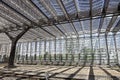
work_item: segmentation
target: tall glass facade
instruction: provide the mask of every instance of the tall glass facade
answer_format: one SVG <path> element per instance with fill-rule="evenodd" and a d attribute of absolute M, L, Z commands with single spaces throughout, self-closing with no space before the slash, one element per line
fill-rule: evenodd
<path fill-rule="evenodd" d="M 16 62 L 21 61 L 23 62 L 28 61 L 33 61 L 31 62 L 37 61 L 39 63 L 41 61 L 63 61 L 63 62 L 67 61 L 71 61 L 83 63 L 88 63 L 88 64 L 92 62 L 92 59 L 94 64 L 107 64 L 108 60 L 110 61 L 111 65 L 112 64 L 120 63 L 120 53 L 119 55 L 120 49 L 120 45 L 119 43 L 120 39 L 120 35 L 118 34 L 114 36 L 111 34 L 109 34 L 106 38 L 105 34 L 100 34 L 100 36 L 92 36 L 92 40 L 89 35 L 85 35 L 85 37 L 73 38 L 74 37 L 66 38 L 55 39 L 43 40 L 35 41 L 23 42 L 19 42 L 16 47 Z M 8 56 L 10 45 L 11 44 L 0 44 L 0 60 L 2 61 L 4 55 Z M 109 55 L 109 59 L 108 58 Z"/>
<path fill-rule="evenodd" d="M 55 39 L 43 40 L 32 41 L 22 42 L 18 42 L 18 43 L 16 47 L 16 58 L 15 62 L 17 62 L 22 61 L 20 62 L 33 61 L 31 62 L 37 61 L 38 63 L 42 61 L 64 61 L 62 62 L 71 61 L 83 63 L 87 63 L 89 64 L 93 61 L 94 64 L 107 64 L 109 59 L 110 63 L 111 64 L 115 64 L 120 63 L 120 53 L 119 55 L 120 50 L 120 46 L 119 41 L 120 43 L 120 37 L 119 33 L 114 36 L 113 34 L 109 33 L 108 36 L 105 36 L 105 34 L 100 34 L 100 36 L 96 36 L 96 34 L 95 33 L 93 37 L 92 35 L 92 40 L 89 35 L 83 35 L 78 38 L 74 37 L 64 38 Z M 0 44 L 0 61 L 3 62 L 4 62 L 6 58 L 6 61 L 9 55 L 10 49 L 11 44 Z"/>

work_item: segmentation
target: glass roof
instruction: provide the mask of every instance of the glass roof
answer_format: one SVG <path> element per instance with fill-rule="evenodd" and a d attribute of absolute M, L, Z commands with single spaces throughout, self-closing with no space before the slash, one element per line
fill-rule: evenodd
<path fill-rule="evenodd" d="M 93 20 L 92 21 L 92 31 L 93 33 L 97 33 L 99 26 L 100 19 L 95 19 Z"/>
<path fill-rule="evenodd" d="M 75 14 L 73 13 L 77 12 L 75 6 L 75 4 L 73 0 L 62 0 L 68 13 L 71 14 Z"/>
<path fill-rule="evenodd" d="M 92 8 L 92 14 L 93 16 L 98 15 L 100 15 L 102 10 L 103 10 L 104 2 L 104 0 L 93 0 L 92 3 L 93 1 Z"/>
<path fill-rule="evenodd" d="M 109 3 L 107 10 L 108 13 L 113 13 L 117 11 L 118 5 L 120 1 L 120 0 L 110 0 Z"/>
<path fill-rule="evenodd" d="M 68 23 L 66 24 L 62 24 L 63 27 L 64 25 L 65 30 L 69 33 L 73 33 L 73 30 L 70 24 Z"/>
<path fill-rule="evenodd" d="M 85 32 L 86 33 L 90 33 L 90 20 L 84 20 L 86 21 L 81 21 L 83 29 Z"/>
<path fill-rule="evenodd" d="M 40 36 L 43 38 L 52 38 L 76 36 L 90 36 L 90 27 L 92 28 L 91 33 L 92 31 L 92 35 L 97 35 L 102 34 L 97 31 L 99 31 L 103 33 L 106 33 L 106 31 L 111 32 L 117 31 L 115 33 L 119 32 L 119 27 L 120 19 L 119 15 L 118 6 L 120 2 L 120 0 L 76 0 L 24 0 L 1 0 L 0 7 L 0 31 L 2 34 L 6 30 L 13 35 L 13 36 L 17 34 L 17 31 L 24 29 L 27 25 L 27 27 L 31 27 L 33 30 L 27 34 L 26 33 L 27 36 L 26 37 L 30 36 L 30 34 L 33 38 L 33 36 L 34 35 L 36 38 L 40 38 Z M 117 16 L 115 17 L 113 19 L 113 16 Z M 31 34 L 33 33 L 33 34 L 32 36 Z M 92 20 L 92 24 L 91 22 Z"/>
<path fill-rule="evenodd" d="M 107 17 L 103 19 L 105 20 L 104 21 L 101 29 L 101 32 L 105 32 L 107 27 L 108 26 L 110 21 L 112 17 Z"/>
<path fill-rule="evenodd" d="M 49 0 L 50 2 L 50 3 L 56 12 L 58 16 L 60 16 L 64 14 L 61 8 L 57 2 L 57 0 Z"/>
<path fill-rule="evenodd" d="M 112 32 L 113 28 L 115 28 L 115 27 L 120 20 L 120 16 L 118 16 L 114 24 L 113 23 L 113 27 L 111 29 Z"/>
<path fill-rule="evenodd" d="M 78 32 L 82 31 L 82 26 L 80 26 L 80 22 L 75 22 L 73 23 L 75 27 Z"/>
<path fill-rule="evenodd" d="M 32 0 L 33 2 L 34 4 L 35 2 L 35 6 L 36 4 L 38 8 L 43 11 L 46 16 L 51 17 L 52 17 L 52 16 L 48 10 L 47 12 L 47 10 L 42 4 L 40 0 Z"/>

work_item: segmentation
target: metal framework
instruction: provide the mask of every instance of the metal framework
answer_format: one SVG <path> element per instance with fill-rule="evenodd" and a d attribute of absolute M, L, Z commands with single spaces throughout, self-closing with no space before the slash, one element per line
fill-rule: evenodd
<path fill-rule="evenodd" d="M 119 21 L 117 24 L 116 21 L 118 17 L 119 19 L 119 0 L 116 1 L 112 0 L 102 0 L 98 1 L 94 0 L 89 0 L 85 1 L 81 0 L 71 0 L 67 1 L 61 0 L 25 0 L 27 1 L 19 0 L 1 0 L 0 3 L 1 8 L 0 9 L 0 32 L 3 33 L 7 30 L 9 32 L 15 34 L 19 33 L 17 31 L 24 29 L 25 25 L 30 26 L 32 26 L 32 29 L 34 29 L 33 35 L 36 36 L 36 40 L 38 38 L 44 38 L 42 39 L 51 38 L 56 38 L 74 36 L 78 37 L 81 35 L 85 35 L 86 33 L 85 34 L 86 30 L 91 36 L 94 32 L 92 24 L 93 25 L 99 24 L 99 28 L 97 27 L 96 26 L 96 30 L 98 30 L 98 36 L 102 33 L 108 34 L 109 32 L 113 32 L 115 35 L 118 31 L 119 32 L 120 27 L 116 27 L 119 26 Z M 90 26 L 87 26 L 88 28 L 88 29 L 83 27 L 85 26 L 86 27 L 86 24 L 82 22 L 85 20 L 89 20 L 87 21 L 90 22 Z M 99 19 L 101 20 L 97 22 L 99 23 L 94 23 L 91 21 L 95 19 Z M 38 37 L 39 32 L 40 29 L 43 30 L 43 33 L 41 33 L 41 37 Z M 82 26 L 76 25 L 77 23 L 75 22 L 79 22 L 80 24 L 83 23 Z M 109 20 L 110 19 L 111 19 L 109 23 L 109 21 L 105 21 L 105 18 Z M 27 32 L 24 36 L 26 35 L 26 37 L 28 36 L 29 32 L 27 35 Z M 115 6 L 113 6 L 109 4 L 117 5 Z M 78 28 L 80 28 L 83 30 L 78 30 Z M 49 35 L 50 36 L 45 36 L 45 34 Z M 104 23 L 108 24 L 110 25 L 105 25 Z M 103 26 L 106 26 L 106 28 L 103 28 Z M 117 26 L 115 27 L 112 25 L 116 25 Z M 32 34 L 29 35 L 30 36 L 32 37 Z M 89 15 L 88 13 L 89 10 Z M 112 18 L 109 17 L 111 16 Z M 60 28 L 63 27 L 65 28 Z M 68 29 L 69 27 L 69 31 Z M 102 28 L 102 32 L 101 30 Z"/>
<path fill-rule="evenodd" d="M 117 62 L 118 60 L 119 51 L 118 50 L 119 46 L 117 45 L 118 41 L 116 36 L 118 36 L 120 28 L 120 0 L 0 0 L 0 44 L 5 45 L 2 43 L 6 43 L 11 41 L 7 38 L 9 37 L 10 38 L 12 43 L 15 41 L 15 44 L 20 39 L 17 45 L 18 48 L 17 53 L 25 57 L 33 59 L 33 55 L 37 55 L 41 56 L 42 53 L 44 53 L 43 57 L 45 58 L 42 60 L 48 60 L 48 55 L 50 60 L 52 60 L 54 55 L 54 61 L 55 60 L 68 60 L 77 61 L 77 60 L 82 62 L 83 59 L 83 64 L 85 64 L 91 60 L 91 64 L 96 63 L 102 64 L 104 60 L 103 56 L 107 57 L 107 62 L 104 63 L 110 64 L 112 62 L 111 55 L 110 53 L 115 52 L 116 54 Z M 16 45 L 13 44 L 13 51 L 15 54 L 15 50 Z M 26 48 L 25 52 L 26 54 L 24 56 L 22 48 Z M 73 55 L 73 53 L 77 53 L 79 57 L 78 58 Z M 67 53 L 63 56 L 62 53 Z M 6 33 L 8 37 L 5 36 Z M 32 54 L 32 50 L 33 52 L 35 54 Z M 26 59 L 24 58 L 23 62 Z M 106 45 L 102 45 L 102 43 L 104 44 Z M 39 48 L 38 50 L 38 46 L 39 44 Z M 46 53 L 50 53 L 49 55 Z M 53 56 L 52 54 L 53 52 L 54 54 Z M 37 59 L 39 58 L 35 58 L 35 60 Z M 25 41 L 26 43 L 22 42 Z M 17 40 L 15 39 L 18 38 Z M 114 46 L 115 48 L 112 47 Z"/>

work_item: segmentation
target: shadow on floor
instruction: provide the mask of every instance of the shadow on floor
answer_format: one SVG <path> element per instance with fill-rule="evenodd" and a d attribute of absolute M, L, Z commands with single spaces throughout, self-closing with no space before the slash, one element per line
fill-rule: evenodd
<path fill-rule="evenodd" d="M 119 78 L 118 78 L 115 76 L 114 76 L 106 70 L 101 67 L 99 68 L 104 71 L 106 74 L 112 78 L 112 80 L 119 80 Z"/>
<path fill-rule="evenodd" d="M 90 68 L 88 80 L 95 80 L 94 72 L 93 71 L 93 67 L 91 65 Z"/>

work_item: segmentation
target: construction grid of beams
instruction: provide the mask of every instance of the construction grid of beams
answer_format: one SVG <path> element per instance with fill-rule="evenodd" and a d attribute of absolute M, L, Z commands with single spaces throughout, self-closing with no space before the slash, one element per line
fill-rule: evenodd
<path fill-rule="evenodd" d="M 59 61 L 63 61 L 62 60 L 63 57 L 66 61 L 68 57 L 72 59 L 69 60 L 74 61 L 75 55 L 77 56 L 78 54 L 77 61 L 79 63 L 80 59 L 84 58 L 85 62 L 89 61 L 91 65 L 93 64 L 95 60 L 94 60 L 96 57 L 96 63 L 101 64 L 102 60 L 104 61 L 103 57 L 104 55 L 106 60 L 105 64 L 115 63 L 119 64 L 119 53 L 118 55 L 119 46 L 116 44 L 119 44 L 119 37 L 115 37 L 120 34 L 119 32 L 120 28 L 120 15 L 119 17 L 120 9 L 120 0 L 84 0 L 31 0 L 1 0 L 0 3 L 0 39 L 1 45 L 4 45 L 4 43 L 8 43 L 13 42 L 9 45 L 11 45 L 10 57 L 9 60 L 11 64 L 14 62 L 15 55 L 17 60 L 22 59 L 23 62 L 29 58 L 30 58 L 32 62 L 33 56 L 36 58 L 38 57 L 41 58 L 40 55 L 44 54 L 43 56 L 43 60 L 46 61 L 48 56 L 49 60 L 53 60 L 50 58 L 54 58 L 56 59 L 58 58 L 54 56 L 59 56 Z M 7 58 L 7 55 L 1 55 L 1 59 L 6 58 Z M 51 53 L 54 53 L 53 57 L 52 57 Z M 16 51 L 16 55 L 14 54 Z M 9 52 L 8 50 L 6 53 Z M 16 46 L 17 43 L 17 48 Z M 31 51 L 28 50 L 33 50 Z M 64 55 L 61 54 L 63 53 Z"/>
<path fill-rule="evenodd" d="M 98 36 L 102 33 L 108 34 L 109 32 L 113 32 L 113 34 L 117 34 L 115 33 L 119 32 L 119 24 L 120 20 L 119 13 L 119 0 L 98 0 L 100 1 L 94 0 L 86 0 L 88 1 L 80 0 L 55 0 L 25 0 L 27 1 L 21 0 L 1 0 L 0 3 L 0 32 L 3 33 L 6 31 L 10 33 L 12 36 L 16 36 L 20 31 L 24 29 L 24 27 L 28 26 L 32 26 L 32 28 L 20 39 L 25 40 L 29 40 L 40 39 L 59 38 L 64 37 L 64 38 L 68 37 L 72 37 L 74 36 L 78 37 L 81 35 L 90 34 L 90 37 L 94 36 L 91 34 L 96 33 L 98 33 L 97 37 Z"/>

